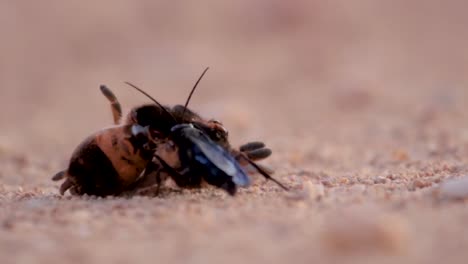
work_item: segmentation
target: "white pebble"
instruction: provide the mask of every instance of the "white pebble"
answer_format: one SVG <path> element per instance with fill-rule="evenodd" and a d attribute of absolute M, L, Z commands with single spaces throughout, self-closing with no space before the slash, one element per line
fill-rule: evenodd
<path fill-rule="evenodd" d="M 439 188 L 435 192 L 438 197 L 444 199 L 467 199 L 468 197 L 468 177 L 465 176 L 465 177 L 454 179 L 449 180 L 442 183 Z"/>
<path fill-rule="evenodd" d="M 303 187 L 304 187 L 304 191 L 308 198 L 311 199 L 315 199 L 324 196 L 324 186 L 321 184 L 315 184 L 310 181 L 305 181 Z"/>

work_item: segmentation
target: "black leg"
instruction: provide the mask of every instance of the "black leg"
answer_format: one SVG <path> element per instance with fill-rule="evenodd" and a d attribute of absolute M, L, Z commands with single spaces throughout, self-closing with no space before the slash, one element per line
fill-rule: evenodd
<path fill-rule="evenodd" d="M 63 179 L 66 175 L 66 170 L 62 170 L 64 171 L 61 171 L 55 174 L 52 178 L 53 181 L 58 181 Z"/>
<path fill-rule="evenodd" d="M 60 187 L 60 194 L 63 195 L 64 195 L 65 192 L 69 189 L 74 186 L 74 183 L 67 178 L 62 184 Z"/>
<path fill-rule="evenodd" d="M 171 177 L 176 183 L 179 187 L 191 188 L 200 187 L 201 183 L 201 177 L 195 176 L 197 175 L 192 175 L 188 169 L 184 172 L 182 174 L 177 171 L 166 163 L 162 158 L 157 155 L 154 157 L 156 157 L 162 166 L 162 167 Z"/>
<path fill-rule="evenodd" d="M 265 144 L 263 142 L 257 141 L 253 141 L 255 142 L 251 142 L 241 145 L 239 149 L 242 152 L 246 152 L 254 150 L 256 150 L 260 149 L 265 148 Z"/>
<path fill-rule="evenodd" d="M 249 163 L 251 165 L 263 176 L 268 180 L 270 180 L 274 182 L 283 189 L 287 191 L 290 190 L 280 182 L 267 173 L 263 168 L 254 162 L 244 155 L 245 154 L 240 153 L 236 158 L 238 159 L 242 159 Z"/>
<path fill-rule="evenodd" d="M 247 155 L 247 156 L 250 160 L 254 160 L 256 161 L 260 160 L 265 159 L 271 155 L 272 153 L 271 149 L 267 148 L 266 148 L 264 143 L 259 141 L 254 141 L 242 145 L 239 147 L 239 151 Z"/>
<path fill-rule="evenodd" d="M 259 149 L 247 151 L 244 152 L 250 160 L 260 160 L 265 159 L 271 155 L 272 153 L 272 151 L 268 148 L 261 148 Z"/>
<path fill-rule="evenodd" d="M 124 193 L 126 195 L 133 195 L 138 194 L 143 195 L 147 195 L 151 193 L 159 196 L 160 187 L 162 183 L 162 179 L 161 175 L 162 169 L 159 163 L 150 162 L 145 169 L 142 175 L 132 184 L 125 188 Z"/>

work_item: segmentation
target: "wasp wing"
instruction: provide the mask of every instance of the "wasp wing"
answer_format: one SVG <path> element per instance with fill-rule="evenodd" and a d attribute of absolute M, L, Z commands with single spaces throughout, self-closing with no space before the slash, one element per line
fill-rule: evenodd
<path fill-rule="evenodd" d="M 233 156 L 220 146 L 212 141 L 209 137 L 200 130 L 194 129 L 190 131 L 192 132 L 186 131 L 185 135 L 192 143 L 198 147 L 205 157 L 196 155 L 194 158 L 198 161 L 202 163 L 206 163 L 208 162 L 205 158 L 209 160 L 209 162 L 213 163 L 216 167 L 224 172 L 232 178 L 232 180 L 236 185 L 244 187 L 250 185 L 250 180 L 246 173 L 239 164 Z"/>

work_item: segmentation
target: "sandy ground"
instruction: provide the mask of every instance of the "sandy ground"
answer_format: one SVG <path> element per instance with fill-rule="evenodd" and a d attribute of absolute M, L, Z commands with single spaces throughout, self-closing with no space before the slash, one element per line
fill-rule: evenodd
<path fill-rule="evenodd" d="M 133 2 L 113 1 L 67 4 L 57 1 L 53 4 L 0 2 L 0 29 L 2 33 L 0 69 L 0 262 L 5 263 L 283 263 L 465 263 L 468 256 L 468 203 L 462 199 L 450 199 L 451 189 L 441 196 L 441 187 L 445 182 L 468 175 L 468 63 L 465 4 L 449 0 L 441 7 L 434 1 L 390 1 L 340 1 L 326 4 L 321 1 L 237 1 L 231 4 L 210 0 L 176 3 L 152 1 Z M 190 106 L 208 118 L 216 117 L 228 127 L 233 145 L 257 139 L 265 141 L 275 152 L 265 163 L 276 170 L 275 176 L 292 189 L 286 192 L 254 175 L 254 185 L 232 198 L 217 189 L 166 191 L 159 197 L 106 198 L 59 196 L 57 183 L 50 181 L 51 175 L 65 167 L 72 150 L 88 134 L 112 123 L 110 109 L 97 87 L 102 83 L 110 85 L 126 110 L 147 100 L 124 85 L 123 80 L 136 83 L 166 104 L 183 103 L 192 84 L 205 66 L 212 66 Z"/>

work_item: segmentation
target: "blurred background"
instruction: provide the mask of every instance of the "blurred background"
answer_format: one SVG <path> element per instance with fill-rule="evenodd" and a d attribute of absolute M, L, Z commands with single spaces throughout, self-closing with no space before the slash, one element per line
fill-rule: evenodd
<path fill-rule="evenodd" d="M 109 105 L 98 89 L 99 84 L 108 84 L 126 109 L 149 100 L 125 85 L 122 81 L 131 81 L 147 91 L 162 102 L 170 105 L 183 102 L 196 79 L 206 66 L 211 67 L 191 103 L 192 108 L 206 116 L 220 118 L 230 130 L 234 141 L 261 138 L 288 145 L 288 137 L 311 136 L 318 140 L 349 140 L 378 124 L 380 119 L 387 118 L 386 122 L 412 122 L 431 115 L 433 109 L 462 107 L 467 98 L 468 40 L 466 8 L 468 4 L 464 1 L 384 1 L 362 0 L 358 1 L 260 0 L 219 1 L 206 0 L 202 1 L 80 1 L 75 3 L 59 1 L 38 2 L 0 1 L 0 30 L 2 38 L 0 45 L 0 146 L 4 148 L 62 156 L 67 153 L 89 133 L 111 124 Z M 342 124 L 349 124 L 343 132 Z"/>
<path fill-rule="evenodd" d="M 59 259 L 72 263 L 127 263 L 171 259 L 194 263 L 208 263 L 212 260 L 225 263 L 247 263 L 323 262 L 328 258 L 334 263 L 403 263 L 398 258 L 383 262 L 381 256 L 397 255 L 410 263 L 465 263 L 468 238 L 466 203 L 442 201 L 432 196 L 445 180 L 468 174 L 468 2 L 455 0 L 443 1 L 364 0 L 346 1 L 285 0 L 91 1 L 0 1 L 0 258 L 2 263 L 51 263 Z M 276 169 L 275 177 L 291 187 L 291 192 L 281 192 L 275 185 L 255 176 L 253 185 L 233 199 L 214 189 L 187 191 L 154 198 L 141 197 L 105 199 L 58 197 L 58 182 L 50 182 L 51 175 L 64 168 L 74 148 L 88 135 L 113 123 L 108 101 L 100 93 L 98 86 L 105 83 L 114 91 L 126 111 L 149 100 L 122 82 L 131 81 L 165 104 L 183 103 L 197 78 L 208 65 L 209 69 L 189 106 L 204 116 L 221 120 L 229 130 L 233 146 L 252 140 L 264 140 L 275 153 L 263 163 Z"/>

